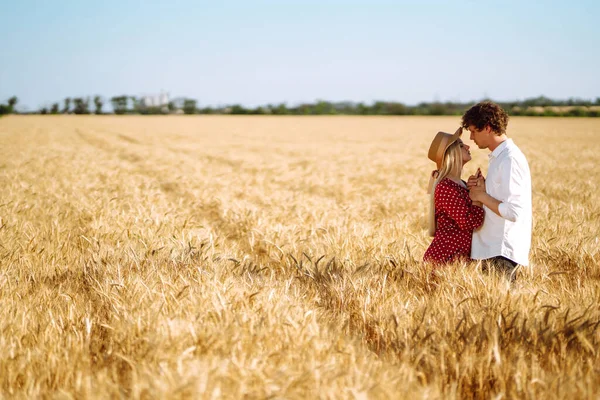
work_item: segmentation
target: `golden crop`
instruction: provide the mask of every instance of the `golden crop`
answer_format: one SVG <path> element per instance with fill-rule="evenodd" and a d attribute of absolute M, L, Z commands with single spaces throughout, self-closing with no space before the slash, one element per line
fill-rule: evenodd
<path fill-rule="evenodd" d="M 531 267 L 521 272 L 513 288 L 494 276 L 481 273 L 475 264 L 450 266 L 435 273 L 419 262 L 430 240 L 426 235 L 427 181 L 434 164 L 425 157 L 430 141 L 437 130 L 455 132 L 460 117 L 147 117 L 11 116 L 0 119 L 0 397 L 97 398 L 486 398 L 593 399 L 600 390 L 600 256 L 598 252 L 600 119 L 558 118 L 512 118 L 508 132 L 529 159 L 534 187 L 534 223 Z M 471 148 L 474 160 L 465 167 L 466 177 L 480 166 L 487 172 L 487 151 Z"/>

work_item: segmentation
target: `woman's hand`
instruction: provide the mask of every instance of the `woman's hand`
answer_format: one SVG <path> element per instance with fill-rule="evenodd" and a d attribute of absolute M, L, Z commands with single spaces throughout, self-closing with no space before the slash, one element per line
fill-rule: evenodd
<path fill-rule="evenodd" d="M 485 180 L 478 170 L 478 177 L 470 177 L 468 185 L 469 189 L 469 196 L 473 202 L 482 203 L 485 196 L 487 195 L 485 187 Z"/>
<path fill-rule="evenodd" d="M 479 178 L 476 183 L 475 186 L 471 186 L 469 189 L 469 197 L 470 197 L 472 201 L 474 201 L 482 203 L 484 198 L 487 194 L 485 190 L 485 185 L 483 181 L 483 178 Z"/>
<path fill-rule="evenodd" d="M 480 168 L 478 168 L 476 174 L 469 177 L 467 184 L 467 186 L 469 190 L 473 187 L 478 185 L 478 182 L 481 182 L 481 184 L 484 188 L 485 191 L 485 179 L 482 174 Z"/>

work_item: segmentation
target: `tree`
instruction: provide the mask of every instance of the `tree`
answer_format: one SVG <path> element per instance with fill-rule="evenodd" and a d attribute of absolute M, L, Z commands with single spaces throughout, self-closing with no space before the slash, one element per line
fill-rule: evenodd
<path fill-rule="evenodd" d="M 14 108 L 18 101 L 18 99 L 16 96 L 12 96 L 12 97 L 8 99 L 8 106 L 10 110 L 11 113 L 15 112 Z"/>
<path fill-rule="evenodd" d="M 121 115 L 126 113 L 127 111 L 127 106 L 128 96 L 124 95 L 120 96 L 115 96 L 111 98 L 111 101 L 115 114 Z"/>
<path fill-rule="evenodd" d="M 9 114 L 15 112 L 13 107 L 17 104 L 18 100 L 19 99 L 15 96 L 11 96 L 13 97 L 9 98 L 7 104 L 0 104 L 0 115 Z"/>
<path fill-rule="evenodd" d="M 267 111 L 262 107 L 260 106 L 254 109 L 249 109 L 248 112 L 249 114 L 258 115 L 263 115 L 267 113 Z"/>
<path fill-rule="evenodd" d="M 64 107 L 62 111 L 63 114 L 69 113 L 70 109 L 71 102 L 71 98 L 68 97 L 64 99 Z"/>
<path fill-rule="evenodd" d="M 381 115 L 385 113 L 385 111 L 386 103 L 382 101 L 377 101 L 371 106 L 372 114 L 379 115 Z"/>
<path fill-rule="evenodd" d="M 587 112 L 585 108 L 577 106 L 567 111 L 565 115 L 567 116 L 582 117 L 587 116 Z"/>
<path fill-rule="evenodd" d="M 47 107 L 43 107 L 42 109 L 41 107 L 40 114 L 45 115 L 49 112 L 48 111 Z"/>
<path fill-rule="evenodd" d="M 130 102 L 131 100 L 132 109 L 134 112 L 138 112 L 139 114 L 142 104 L 141 100 L 133 96 L 129 96 Z"/>
<path fill-rule="evenodd" d="M 195 114 L 197 111 L 196 107 L 197 103 L 197 101 L 192 99 L 185 99 L 184 102 L 183 106 L 183 110 L 185 114 Z"/>
<path fill-rule="evenodd" d="M 317 115 L 336 114 L 336 110 L 330 102 L 319 100 L 314 108 L 315 112 Z"/>
<path fill-rule="evenodd" d="M 248 111 L 246 108 L 239 104 L 235 104 L 231 106 L 230 114 L 237 115 L 244 115 L 248 113 Z"/>
<path fill-rule="evenodd" d="M 57 103 L 53 103 L 53 104 L 51 108 L 51 114 L 58 114 L 59 112 L 59 104 Z"/>
<path fill-rule="evenodd" d="M 75 114 L 89 114 L 89 98 L 74 98 L 73 100 L 74 106 L 74 110 L 73 110 Z"/>
<path fill-rule="evenodd" d="M 447 114 L 445 106 L 441 103 L 437 102 L 434 103 L 429 105 L 429 115 L 436 115 L 438 116 Z"/>
<path fill-rule="evenodd" d="M 370 112 L 369 107 L 362 103 L 359 103 L 356 107 L 356 113 L 360 115 L 368 115 Z"/>
<path fill-rule="evenodd" d="M 284 103 L 280 103 L 280 104 L 276 106 L 272 105 L 268 105 L 268 109 L 269 108 L 271 113 L 275 115 L 284 115 L 289 114 L 289 111 L 286 104 Z"/>
<path fill-rule="evenodd" d="M 102 114 L 102 108 L 104 103 L 103 102 L 101 97 L 97 95 L 94 98 L 95 110 L 95 114 L 99 115 Z"/>
<path fill-rule="evenodd" d="M 390 102 L 392 103 L 386 103 L 385 106 L 385 113 L 391 115 L 404 115 L 408 113 L 404 104 L 395 102 Z"/>

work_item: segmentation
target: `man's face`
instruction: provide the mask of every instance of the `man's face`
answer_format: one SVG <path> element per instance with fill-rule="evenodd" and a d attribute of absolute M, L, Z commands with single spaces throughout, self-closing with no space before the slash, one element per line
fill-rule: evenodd
<path fill-rule="evenodd" d="M 490 132 L 490 128 L 486 126 L 482 130 L 478 130 L 474 125 L 469 125 L 468 129 L 470 133 L 470 139 L 475 142 L 475 143 L 480 149 L 484 149 L 488 148 L 490 144 L 489 141 Z"/>

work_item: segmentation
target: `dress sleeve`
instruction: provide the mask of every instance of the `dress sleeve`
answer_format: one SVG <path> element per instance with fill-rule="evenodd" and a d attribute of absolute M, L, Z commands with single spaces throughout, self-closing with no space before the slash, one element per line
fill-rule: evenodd
<path fill-rule="evenodd" d="M 483 224 L 484 216 L 484 212 L 483 208 L 473 205 L 471 200 L 468 196 L 464 196 L 457 187 L 440 182 L 435 189 L 435 206 L 437 210 L 443 211 L 458 224 L 459 228 L 463 230 L 472 230 L 477 228 Z"/>

